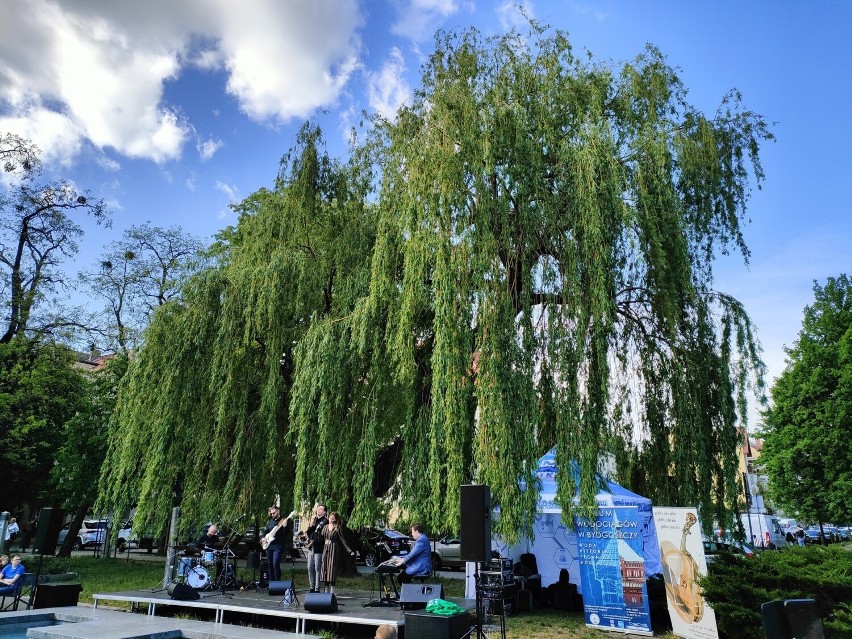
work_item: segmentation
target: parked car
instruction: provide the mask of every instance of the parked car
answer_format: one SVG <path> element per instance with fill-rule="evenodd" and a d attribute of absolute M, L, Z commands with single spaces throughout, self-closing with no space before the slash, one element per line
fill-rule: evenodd
<path fill-rule="evenodd" d="M 387 560 L 393 556 L 406 556 L 410 550 L 410 538 L 395 530 L 379 528 L 367 528 L 357 531 L 358 545 L 357 551 L 359 558 L 368 566 L 375 566 Z"/>
<path fill-rule="evenodd" d="M 805 530 L 805 540 L 806 544 L 819 544 L 822 542 L 822 538 L 820 529 L 809 528 Z"/>
<path fill-rule="evenodd" d="M 140 539 L 139 535 L 133 531 L 133 520 L 126 520 L 121 523 L 116 543 L 116 548 L 119 553 L 125 552 L 129 548 L 146 548 L 150 553 L 153 549 L 154 541 L 152 537 L 143 537 Z"/>
<path fill-rule="evenodd" d="M 748 545 L 732 540 L 705 540 L 703 542 L 705 557 L 708 563 L 712 562 L 715 556 L 724 553 L 739 555 L 749 558 L 754 558 L 754 550 Z"/>
<path fill-rule="evenodd" d="M 446 535 L 439 540 L 433 542 L 432 559 L 433 570 L 438 570 L 450 568 L 465 568 L 466 562 L 460 559 L 460 540 L 458 536 L 452 535 Z"/>
<path fill-rule="evenodd" d="M 84 520 L 78 532 L 77 537 L 73 545 L 73 550 L 79 550 L 103 543 L 108 523 L 104 518 L 99 520 Z M 62 545 L 66 538 L 70 529 L 70 522 L 64 525 L 60 530 L 56 545 Z"/>

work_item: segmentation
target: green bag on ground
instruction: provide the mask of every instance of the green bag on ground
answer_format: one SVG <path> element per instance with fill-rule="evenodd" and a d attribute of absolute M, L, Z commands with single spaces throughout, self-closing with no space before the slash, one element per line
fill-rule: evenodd
<path fill-rule="evenodd" d="M 437 598 L 429 601 L 425 609 L 428 612 L 435 614 L 449 616 L 465 612 L 465 609 L 453 602 Z"/>

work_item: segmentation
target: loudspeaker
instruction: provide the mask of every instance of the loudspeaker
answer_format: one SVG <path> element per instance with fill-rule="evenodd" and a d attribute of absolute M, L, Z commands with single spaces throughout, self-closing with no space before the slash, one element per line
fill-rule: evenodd
<path fill-rule="evenodd" d="M 784 601 L 784 608 L 789 629 L 792 637 L 804 639 L 823 639 L 825 635 L 820 615 L 815 600 L 811 599 L 789 599 Z"/>
<path fill-rule="evenodd" d="M 784 604 L 783 600 L 773 600 L 775 601 L 766 602 L 761 605 L 761 615 L 764 632 L 766 639 L 789 639 L 790 635 L 786 624 L 786 620 L 784 616 Z"/>
<path fill-rule="evenodd" d="M 303 607 L 305 611 L 310 612 L 324 613 L 337 611 L 338 607 L 336 597 L 334 593 L 306 593 L 304 599 Z"/>
<path fill-rule="evenodd" d="M 811 599 L 790 599 L 788 600 L 776 600 L 763 603 L 761 607 L 761 615 L 764 632 L 766 639 L 824 639 L 824 631 L 815 600 Z"/>
<path fill-rule="evenodd" d="M 249 570 L 258 570 L 261 566 L 261 561 L 260 552 L 256 551 L 250 551 L 246 556 L 247 563 L 246 564 L 246 568 Z"/>
<path fill-rule="evenodd" d="M 186 584 L 182 583 L 172 583 L 167 586 L 168 595 L 173 599 L 180 600 L 191 601 L 200 599 L 200 594 Z"/>
<path fill-rule="evenodd" d="M 268 589 L 268 594 L 271 596 L 284 596 L 288 591 L 292 591 L 294 588 L 293 580 L 274 580 L 269 582 Z"/>
<path fill-rule="evenodd" d="M 489 561 L 491 557 L 491 514 L 490 491 L 488 485 L 460 485 L 460 511 L 461 515 L 460 528 L 460 559 L 466 561 Z"/>
<path fill-rule="evenodd" d="M 404 613 L 405 625 L 405 639 L 458 639 L 467 635 L 471 625 L 471 619 L 467 612 L 448 616 L 417 611 Z"/>
<path fill-rule="evenodd" d="M 59 533 L 63 525 L 63 521 L 65 514 L 63 509 L 59 508 L 43 508 L 39 514 L 35 541 L 33 545 L 33 552 L 52 555 L 55 554 Z"/>
<path fill-rule="evenodd" d="M 403 610 L 409 610 L 424 609 L 430 600 L 438 598 L 443 599 L 443 588 L 442 584 L 426 584 L 404 583 L 402 587 L 400 594 L 399 602 Z"/>

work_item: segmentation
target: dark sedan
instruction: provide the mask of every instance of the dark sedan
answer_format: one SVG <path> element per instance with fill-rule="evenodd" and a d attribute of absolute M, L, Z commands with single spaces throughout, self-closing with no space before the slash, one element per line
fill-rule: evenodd
<path fill-rule="evenodd" d="M 368 566 L 375 566 L 394 556 L 402 556 L 407 555 L 410 549 L 410 537 L 392 529 L 366 528 L 358 531 L 358 550 L 359 558 Z"/>

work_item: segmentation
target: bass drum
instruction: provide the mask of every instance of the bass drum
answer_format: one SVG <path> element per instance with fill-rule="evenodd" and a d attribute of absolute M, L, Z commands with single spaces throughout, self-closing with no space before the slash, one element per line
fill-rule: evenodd
<path fill-rule="evenodd" d="M 209 584 L 209 574 L 207 570 L 200 566 L 195 566 L 189 573 L 186 578 L 186 583 L 193 588 L 203 588 Z"/>

